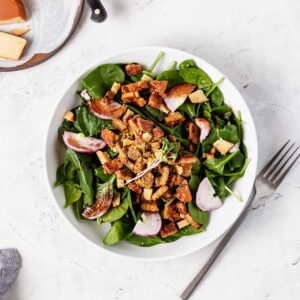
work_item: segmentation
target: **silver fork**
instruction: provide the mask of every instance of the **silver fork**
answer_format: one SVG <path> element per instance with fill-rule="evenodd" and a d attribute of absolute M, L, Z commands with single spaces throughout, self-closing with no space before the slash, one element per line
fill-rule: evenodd
<path fill-rule="evenodd" d="M 229 241 L 245 218 L 248 212 L 252 209 L 260 206 L 263 201 L 271 196 L 281 183 L 296 162 L 300 156 L 298 151 L 299 147 L 295 147 L 295 142 L 291 145 L 289 139 L 267 164 L 256 178 L 255 183 L 254 194 L 242 213 L 226 234 L 224 236 L 215 249 L 203 267 L 186 288 L 180 297 L 184 300 L 188 299 L 189 297 L 208 272 Z M 293 157 L 292 163 L 288 164 Z"/>

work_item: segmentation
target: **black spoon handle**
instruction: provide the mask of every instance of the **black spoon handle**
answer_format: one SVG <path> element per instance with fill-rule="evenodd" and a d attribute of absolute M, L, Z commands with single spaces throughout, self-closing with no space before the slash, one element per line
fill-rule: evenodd
<path fill-rule="evenodd" d="M 87 0 L 88 3 L 92 11 L 91 18 L 90 16 L 91 20 L 92 20 L 96 22 L 101 22 L 105 20 L 107 16 L 107 13 L 104 7 L 100 1 L 101 0 Z"/>

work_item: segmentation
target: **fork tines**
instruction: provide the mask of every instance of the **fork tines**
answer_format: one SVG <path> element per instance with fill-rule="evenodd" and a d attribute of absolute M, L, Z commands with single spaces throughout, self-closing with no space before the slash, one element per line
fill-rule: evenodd
<path fill-rule="evenodd" d="M 270 182 L 276 187 L 281 183 L 287 174 L 296 162 L 300 156 L 299 150 L 299 146 L 295 147 L 295 143 L 291 143 L 289 139 L 275 155 L 265 167 L 261 172 L 261 174 L 266 180 Z M 288 162 L 292 159 L 291 163 Z"/>

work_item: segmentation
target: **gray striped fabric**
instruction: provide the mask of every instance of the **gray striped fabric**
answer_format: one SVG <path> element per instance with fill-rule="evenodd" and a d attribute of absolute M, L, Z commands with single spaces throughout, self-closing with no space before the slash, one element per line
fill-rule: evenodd
<path fill-rule="evenodd" d="M 19 271 L 20 265 L 20 258 L 17 250 L 15 249 L 0 249 L 0 299 L 5 293 L 14 281 Z"/>

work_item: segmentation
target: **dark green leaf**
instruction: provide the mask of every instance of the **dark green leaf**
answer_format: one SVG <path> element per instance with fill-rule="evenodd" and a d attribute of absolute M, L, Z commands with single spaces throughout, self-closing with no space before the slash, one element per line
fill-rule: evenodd
<path fill-rule="evenodd" d="M 228 124 L 223 127 L 223 128 L 219 130 L 219 133 L 221 138 L 234 144 L 239 142 L 239 140 L 238 131 L 236 126 L 232 124 Z"/>
<path fill-rule="evenodd" d="M 103 167 L 101 167 L 103 166 L 99 167 L 96 169 L 95 170 L 95 175 L 99 178 L 100 178 L 101 181 L 106 182 L 111 179 L 111 177 L 114 175 L 110 174 L 106 174 L 104 171 Z"/>
<path fill-rule="evenodd" d="M 127 238 L 127 240 L 128 242 L 137 246 L 144 247 L 150 247 L 158 244 L 165 243 L 165 241 L 159 237 L 145 237 L 134 235 L 132 235 Z"/>
<path fill-rule="evenodd" d="M 189 202 L 188 205 L 188 209 L 189 213 L 195 221 L 199 224 L 204 225 L 208 224 L 208 220 L 209 216 L 208 212 L 205 212 L 199 209 L 193 202 Z"/>
<path fill-rule="evenodd" d="M 179 71 L 177 70 L 168 70 L 163 72 L 158 75 L 157 80 L 167 80 L 168 82 L 168 86 L 169 88 L 174 86 L 178 84 L 184 83 L 184 82 L 183 78 L 179 75 Z"/>
<path fill-rule="evenodd" d="M 222 105 L 224 101 L 224 97 L 221 91 L 217 86 L 210 95 L 210 97 L 209 95 L 210 101 L 211 103 L 214 108 L 217 107 L 221 106 Z"/>
<path fill-rule="evenodd" d="M 186 113 L 187 113 L 190 118 L 195 118 L 196 116 L 196 106 L 197 108 L 196 104 L 194 104 L 189 101 L 186 101 L 177 109 Z"/>
<path fill-rule="evenodd" d="M 65 182 L 64 187 L 64 191 L 66 203 L 65 204 L 65 208 L 69 206 L 70 204 L 74 203 L 80 199 L 82 193 L 79 185 L 71 180 L 69 180 Z"/>
<path fill-rule="evenodd" d="M 145 108 L 148 113 L 154 118 L 158 121 L 161 122 L 165 119 L 166 115 L 167 114 L 157 109 L 155 109 L 147 105 L 146 104 Z"/>

